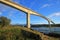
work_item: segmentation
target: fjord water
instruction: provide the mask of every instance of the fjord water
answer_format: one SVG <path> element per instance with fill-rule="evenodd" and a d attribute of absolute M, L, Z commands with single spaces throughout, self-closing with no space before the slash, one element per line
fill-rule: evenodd
<path fill-rule="evenodd" d="M 45 34 L 52 33 L 60 34 L 60 27 L 50 27 L 52 28 L 46 27 L 32 27 L 33 30 L 37 30 L 37 31 L 45 33 Z"/>

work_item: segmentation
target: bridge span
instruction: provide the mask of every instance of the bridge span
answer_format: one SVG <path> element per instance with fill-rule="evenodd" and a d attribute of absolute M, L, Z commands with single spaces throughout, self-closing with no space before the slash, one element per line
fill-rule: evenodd
<path fill-rule="evenodd" d="M 55 24 L 53 21 L 46 17 L 38 13 L 27 8 L 17 4 L 9 0 L 0 0 L 0 4 L 1 3 L 14 8 L 27 14 L 27 22 L 26 20 L 27 24 L 27 28 L 31 28 L 30 23 L 30 16 L 31 14 L 34 15 L 41 17 L 48 21 L 49 27 L 51 27 L 50 22 L 54 24 Z"/>

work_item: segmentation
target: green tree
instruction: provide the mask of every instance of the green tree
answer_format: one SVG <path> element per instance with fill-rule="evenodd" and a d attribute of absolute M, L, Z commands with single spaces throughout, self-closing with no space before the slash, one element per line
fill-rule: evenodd
<path fill-rule="evenodd" d="M 10 25 L 11 20 L 6 17 L 2 17 L 4 16 L 0 17 L 0 26 L 3 26 L 1 27 L 5 26 Z"/>

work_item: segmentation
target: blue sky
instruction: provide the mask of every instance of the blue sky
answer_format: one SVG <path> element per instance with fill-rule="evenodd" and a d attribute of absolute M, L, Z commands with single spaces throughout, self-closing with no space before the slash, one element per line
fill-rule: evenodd
<path fill-rule="evenodd" d="M 49 18 L 56 23 L 60 23 L 60 0 L 10 0 L 18 4 L 30 9 L 39 13 Z M 26 24 L 26 14 L 20 11 L 5 5 L 0 3 L 0 16 L 4 16 L 9 18 L 10 20 L 11 18 L 11 23 L 14 24 Z M 31 15 L 31 19 L 30 17 L 31 21 L 31 24 L 44 24 L 48 22 L 46 20 L 42 18 L 37 16 Z"/>

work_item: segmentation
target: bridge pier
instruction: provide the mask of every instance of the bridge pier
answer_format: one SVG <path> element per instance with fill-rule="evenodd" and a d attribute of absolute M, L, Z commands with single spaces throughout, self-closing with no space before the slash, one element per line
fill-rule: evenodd
<path fill-rule="evenodd" d="M 27 24 L 27 28 L 30 28 L 30 13 L 27 13 L 27 22 L 26 20 Z"/>

